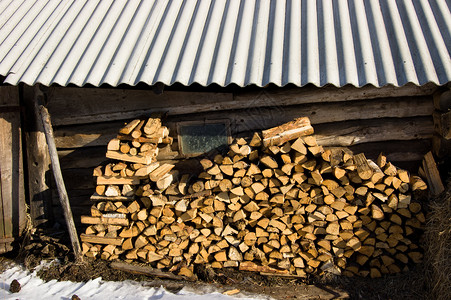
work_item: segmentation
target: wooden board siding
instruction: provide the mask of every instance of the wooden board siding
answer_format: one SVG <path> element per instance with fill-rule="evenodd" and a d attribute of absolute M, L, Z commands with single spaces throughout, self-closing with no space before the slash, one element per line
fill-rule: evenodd
<path fill-rule="evenodd" d="M 151 91 L 91 88 L 70 88 L 60 87 L 50 88 L 47 95 L 48 106 L 52 119 L 63 175 L 67 182 L 67 189 L 77 224 L 77 212 L 89 212 L 89 195 L 93 193 L 94 183 L 92 175 L 93 168 L 106 160 L 105 155 L 107 142 L 117 134 L 118 129 L 131 119 L 149 115 L 150 112 L 161 111 L 167 113 L 165 123 L 171 130 L 170 134 L 174 139 L 173 150 L 177 150 L 177 122 L 197 120 L 226 119 L 230 121 L 232 135 L 239 135 L 279 125 L 300 116 L 309 116 L 320 144 L 328 146 L 347 146 L 357 152 L 365 152 L 369 158 L 376 158 L 380 151 L 384 152 L 397 164 L 404 167 L 416 166 L 426 152 L 430 150 L 433 127 L 432 114 L 433 110 L 432 95 L 435 89 L 433 85 L 422 87 L 409 85 L 401 88 L 389 87 L 379 89 L 369 86 L 361 88 L 348 87 L 340 88 L 331 87 L 321 88 L 283 88 L 271 90 L 243 91 L 228 93 L 166 91 L 161 95 L 156 95 Z M 171 153 L 162 151 L 160 159 L 180 159 Z"/>
<path fill-rule="evenodd" d="M 422 96 L 418 97 L 387 98 L 346 102 L 340 102 L 287 106 L 253 107 L 244 104 L 241 110 L 212 111 L 202 113 L 168 116 L 165 124 L 169 126 L 173 133 L 176 129 L 176 122 L 181 121 L 215 119 L 225 118 L 230 120 L 232 132 L 236 134 L 242 132 L 259 130 L 276 126 L 300 116 L 308 116 L 313 125 L 327 123 L 343 122 L 351 120 L 358 120 L 365 126 L 363 119 L 373 126 L 370 119 L 393 118 L 403 118 L 425 116 L 431 119 L 433 108 L 430 97 Z M 117 134 L 117 130 L 124 125 L 124 121 L 98 123 L 94 126 L 89 124 L 66 126 L 60 126 L 55 132 L 57 146 L 61 148 L 77 148 L 87 146 L 100 146 L 104 145 Z"/>
<path fill-rule="evenodd" d="M 24 186 L 22 152 L 21 127 L 20 110 L 18 88 L 2 86 L 0 90 L 0 196 L 0 254 L 12 250 L 11 243 L 17 238 L 21 236 L 23 231 L 26 226 L 26 212 Z"/>
<path fill-rule="evenodd" d="M 232 101 L 232 94 L 228 93 L 176 92 L 165 92 L 161 95 L 157 95 L 150 90 L 143 91 L 139 90 L 103 89 L 57 88 L 51 88 L 48 94 L 48 107 L 49 111 L 52 115 L 52 122 L 54 126 L 63 125 L 78 124 L 107 121 L 131 119 L 143 116 L 146 116 L 155 111 L 171 111 L 171 114 L 180 114 L 193 113 L 210 108 L 218 103 Z M 202 107 L 200 110 L 198 106 Z"/>
<path fill-rule="evenodd" d="M 131 119 L 150 114 L 155 111 L 164 111 L 169 115 L 178 115 L 227 110 L 242 109 L 246 107 L 254 108 L 259 107 L 286 106 L 313 103 L 350 101 L 375 98 L 425 96 L 431 95 L 436 88 L 432 85 L 422 87 L 408 85 L 401 88 L 397 88 L 388 86 L 382 89 L 369 86 L 358 88 L 348 86 L 341 88 L 332 87 L 320 88 L 299 88 L 268 90 L 263 89 L 256 92 L 231 93 L 181 92 L 165 91 L 162 95 L 157 95 L 150 91 L 90 88 L 51 88 L 48 93 L 49 111 L 53 116 L 52 121 L 55 126 Z"/>

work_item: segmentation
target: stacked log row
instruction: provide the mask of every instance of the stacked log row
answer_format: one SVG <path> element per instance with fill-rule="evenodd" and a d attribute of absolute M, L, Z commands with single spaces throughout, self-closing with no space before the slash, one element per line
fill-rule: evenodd
<path fill-rule="evenodd" d="M 137 187 L 144 179 L 148 182 L 149 177 L 161 177 L 171 170 L 173 166 L 167 165 L 161 166 L 156 160 L 161 145 L 171 144 L 173 139 L 169 137 L 169 131 L 167 127 L 161 125 L 161 119 L 158 117 L 152 117 L 146 120 L 135 119 L 119 130 L 117 137 L 109 141 L 107 148 L 106 157 L 114 160 L 104 166 L 99 166 L 94 170 L 93 174 L 97 179 L 96 193 L 90 198 L 93 200 L 112 199 L 116 200 L 133 199 Z M 107 197 L 118 197 L 116 199 Z"/>
<path fill-rule="evenodd" d="M 250 139 L 239 138 L 235 140 L 226 153 L 199 160 L 205 171 L 197 175 L 187 174 L 177 177 L 174 171 L 158 179 L 149 175 L 137 189 L 132 202 L 126 206 L 123 201 L 102 201 L 92 208 L 91 225 L 84 236 L 84 250 L 88 256 L 112 260 L 116 259 L 137 260 L 149 263 L 158 268 L 190 275 L 194 264 L 210 264 L 213 268 L 232 267 L 269 274 L 290 275 L 303 277 L 325 271 L 353 275 L 377 277 L 387 273 L 396 273 L 421 260 L 422 254 L 418 247 L 418 234 L 424 221 L 421 205 L 413 200 L 413 191 L 426 189 L 426 185 L 421 179 L 395 167 L 381 154 L 377 163 L 367 160 L 363 154 L 354 155 L 342 149 L 324 149 L 317 144 L 308 118 L 299 118 L 292 122 L 256 134 Z"/>
<path fill-rule="evenodd" d="M 106 157 L 114 160 L 106 165 L 95 167 L 93 174 L 96 179 L 96 188 L 91 200 L 97 203 L 91 207 L 91 216 L 82 216 L 81 223 L 89 225 L 81 238 L 83 242 L 83 251 L 88 256 L 96 257 L 98 251 L 103 248 L 93 245 L 92 242 L 99 244 L 107 244 L 106 250 L 102 252 L 101 257 L 114 259 L 118 254 L 118 250 L 113 254 L 116 245 L 121 246 L 127 233 L 122 231 L 123 227 L 129 226 L 131 221 L 135 220 L 138 215 L 141 220 L 143 212 L 135 211 L 140 205 L 134 200 L 154 194 L 152 183 L 159 182 L 166 177 L 175 173 L 170 173 L 174 165 L 156 163 L 159 147 L 172 143 L 172 138 L 168 137 L 169 131 L 166 126 L 161 126 L 161 119 L 157 117 L 152 117 L 146 120 L 133 120 L 120 130 L 118 135 L 108 143 Z"/>
<path fill-rule="evenodd" d="M 147 120 L 143 120 L 137 119 L 130 122 L 119 131 L 117 138 L 113 139 L 108 143 L 106 157 L 112 159 L 146 165 L 156 161 L 156 157 L 158 154 L 158 144 L 172 144 L 172 139 L 169 135 L 169 131 L 167 127 L 161 125 L 161 120 L 158 116 Z"/>

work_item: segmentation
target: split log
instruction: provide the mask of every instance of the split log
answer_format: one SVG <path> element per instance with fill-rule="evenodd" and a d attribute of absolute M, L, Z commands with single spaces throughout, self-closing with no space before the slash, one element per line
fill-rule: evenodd
<path fill-rule="evenodd" d="M 82 242 L 88 243 L 99 244 L 103 244 L 121 246 L 122 244 L 124 239 L 122 238 L 117 238 L 103 237 L 92 235 L 81 234 L 80 237 Z"/>
<path fill-rule="evenodd" d="M 140 179 L 137 177 L 130 177 L 112 176 L 101 176 L 97 177 L 97 185 L 103 185 L 118 184 L 122 184 L 137 185 L 140 183 Z"/>
<path fill-rule="evenodd" d="M 149 174 L 149 179 L 155 182 L 156 182 L 173 169 L 175 165 L 169 164 L 163 164 Z"/>
<path fill-rule="evenodd" d="M 148 165 L 146 165 L 140 168 L 135 172 L 134 176 L 139 177 L 146 176 L 150 173 L 156 169 L 160 166 L 160 164 L 159 162 L 155 162 Z"/>
<path fill-rule="evenodd" d="M 433 195 L 437 195 L 443 192 L 444 190 L 444 186 L 441 180 L 435 161 L 431 152 L 429 152 L 424 156 L 423 163 L 423 170 L 425 171 L 427 182 L 428 180 L 428 185 Z"/>
<path fill-rule="evenodd" d="M 129 220 L 124 218 L 113 218 L 95 217 L 85 216 L 81 216 L 81 223 L 84 224 L 94 224 L 113 225 L 128 226 L 129 224 Z"/>
<path fill-rule="evenodd" d="M 139 119 L 135 119 L 127 124 L 123 128 L 119 130 L 119 133 L 125 135 L 129 135 L 135 128 L 140 122 L 140 120 Z"/>
<path fill-rule="evenodd" d="M 161 120 L 158 118 L 149 118 L 144 128 L 144 131 L 146 135 L 151 135 L 156 133 L 161 126 Z"/>
<path fill-rule="evenodd" d="M 313 134 L 313 128 L 310 123 L 310 121 L 307 117 L 303 117 L 276 127 L 262 131 L 262 138 L 263 146 L 266 147 L 274 145 L 280 145 L 286 142 L 299 137 L 302 136 Z"/>
<path fill-rule="evenodd" d="M 154 155 L 147 155 L 143 156 L 139 155 L 134 155 L 126 154 L 116 151 L 107 151 L 106 156 L 108 158 L 135 163 L 140 163 L 146 165 L 148 165 L 154 161 L 155 161 L 155 159 Z"/>

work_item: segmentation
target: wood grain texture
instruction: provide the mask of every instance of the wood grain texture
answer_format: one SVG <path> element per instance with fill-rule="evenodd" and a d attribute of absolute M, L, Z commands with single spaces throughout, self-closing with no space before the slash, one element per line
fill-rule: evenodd
<path fill-rule="evenodd" d="M 210 119 L 230 119 L 231 135 L 275 127 L 301 116 L 308 116 L 314 128 L 319 124 L 357 120 L 363 120 L 383 118 L 404 118 L 428 116 L 432 115 L 433 107 L 431 97 L 407 97 L 405 98 L 388 98 L 347 102 L 319 103 L 291 106 L 283 106 L 279 105 L 271 107 L 261 108 L 251 107 L 252 103 L 244 103 L 240 110 L 220 111 L 213 111 L 195 114 L 188 114 L 181 116 L 169 116 L 165 122 L 170 129 L 171 136 L 175 136 L 177 132 L 177 122 Z M 76 148 L 84 146 L 104 146 L 117 135 L 117 128 L 123 127 L 125 121 L 94 123 L 79 125 L 55 127 L 56 144 L 58 148 Z"/>
<path fill-rule="evenodd" d="M 55 87 L 49 90 L 49 110 L 51 114 L 55 116 L 54 125 L 89 123 L 94 119 L 98 122 L 117 120 L 132 119 L 143 116 L 147 116 L 155 112 L 166 112 L 170 114 L 177 114 L 192 113 L 199 111 L 199 107 L 210 107 L 214 106 L 219 102 L 224 102 L 232 99 L 232 94 L 227 93 L 181 92 L 176 92 L 168 91 L 158 96 L 150 90 L 99 89 L 71 88 L 66 87 L 62 88 Z M 79 105 L 83 103 L 86 105 Z"/>
<path fill-rule="evenodd" d="M 124 239 L 122 238 L 112 238 L 95 236 L 83 234 L 81 234 L 80 237 L 83 242 L 92 243 L 104 244 L 108 244 L 120 246 L 122 243 Z"/>
<path fill-rule="evenodd" d="M 23 172 L 22 150 L 20 110 L 7 112 L 0 112 L 0 176 L 1 212 L 2 222 L 0 230 L 0 238 L 16 238 L 21 236 L 26 225 L 26 213 Z M 4 86 L 0 88 L 0 103 L 9 107 L 19 107 L 18 87 L 6 87 Z M 10 245 L 6 243 L 2 248 L 5 251 L 9 251 Z"/>
<path fill-rule="evenodd" d="M 451 139 L 451 111 L 447 112 L 434 111 L 433 115 L 434 125 L 435 131 L 444 138 L 444 139 L 449 140 Z"/>
<path fill-rule="evenodd" d="M 358 88 L 351 86 L 346 86 L 339 88 L 331 86 L 327 87 L 284 88 L 268 90 L 261 90 L 250 92 L 235 93 L 234 100 L 239 102 L 252 100 L 254 103 L 258 100 L 266 102 L 277 101 L 277 104 L 282 106 L 287 105 L 314 103 L 330 102 L 351 101 L 365 99 L 371 99 L 384 97 L 427 96 L 432 95 L 437 88 L 434 84 L 425 85 L 421 87 L 412 84 L 408 84 L 402 87 L 387 86 L 383 88 L 377 88 L 370 86 L 366 86 Z"/>
<path fill-rule="evenodd" d="M 50 160 L 42 124 L 39 118 L 36 105 L 36 101 L 43 99 L 43 94 L 38 87 L 24 87 L 25 118 L 24 119 L 26 146 L 26 151 L 28 175 L 28 196 L 30 203 L 30 213 L 33 226 L 50 226 L 53 220 L 52 202 L 50 185 L 51 180 L 50 167 Z"/>
<path fill-rule="evenodd" d="M 384 119 L 360 120 L 336 123 L 314 125 L 317 140 L 319 145 L 326 146 L 350 146 L 364 143 L 385 141 L 394 140 L 405 140 L 428 139 L 432 138 L 433 132 L 433 123 L 431 117 L 418 117 L 416 118 L 411 118 L 395 119 L 397 118 Z"/>
<path fill-rule="evenodd" d="M 301 88 L 265 90 L 260 90 L 256 92 L 244 92 L 234 95 L 230 93 L 184 92 L 166 91 L 160 95 L 155 95 L 151 90 L 97 89 L 54 87 L 49 90 L 49 111 L 55 116 L 54 125 L 61 125 L 89 123 L 94 119 L 98 122 L 116 120 L 131 119 L 157 112 L 165 112 L 169 115 L 176 115 L 214 111 L 241 109 L 245 107 L 256 108 L 260 107 L 283 106 L 311 103 L 347 101 L 385 97 L 422 96 L 432 94 L 436 88 L 433 84 L 420 87 L 413 85 L 407 85 L 403 87 L 386 87 L 380 89 L 369 86 L 360 88 L 348 86 L 340 88 L 333 87 L 319 88 Z"/>
<path fill-rule="evenodd" d="M 436 163 L 432 154 L 432 152 L 428 152 L 424 157 L 423 164 L 423 169 L 425 172 L 428 183 L 428 186 L 431 192 L 434 196 L 438 195 L 444 191 L 445 189 L 440 176 Z"/>

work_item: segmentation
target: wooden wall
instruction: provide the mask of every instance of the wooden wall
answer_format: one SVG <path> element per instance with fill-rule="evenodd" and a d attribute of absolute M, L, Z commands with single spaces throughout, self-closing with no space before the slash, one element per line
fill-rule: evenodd
<path fill-rule="evenodd" d="M 346 146 L 357 152 L 363 152 L 370 158 L 374 158 L 383 150 L 396 165 L 414 170 L 425 153 L 430 150 L 433 131 L 432 113 L 433 109 L 432 94 L 437 88 L 433 85 L 421 87 L 409 85 L 401 88 L 389 87 L 380 88 L 368 87 L 359 88 L 349 87 L 261 89 L 257 91 L 221 92 L 216 93 L 206 92 L 166 91 L 159 96 L 147 90 L 102 89 L 98 88 L 68 88 L 56 87 L 46 90 L 46 99 L 52 119 L 60 160 L 76 222 L 81 214 L 89 213 L 89 197 L 93 192 L 94 184 L 92 173 L 94 167 L 105 161 L 106 143 L 114 137 L 123 124 L 131 119 L 146 116 L 153 112 L 167 112 L 165 124 L 171 128 L 171 136 L 176 137 L 176 124 L 180 121 L 218 119 L 230 119 L 232 135 L 238 135 L 279 125 L 300 116 L 308 116 L 311 120 L 319 143 L 325 146 Z M 160 158 L 169 159 L 177 159 L 176 153 L 167 148 Z M 175 138 L 174 150 L 178 146 Z M 29 90 L 29 98 L 34 93 Z"/>
<path fill-rule="evenodd" d="M 18 87 L 0 86 L 0 254 L 12 250 L 11 243 L 16 239 L 21 236 L 26 226 L 26 213 L 24 183 L 23 171 L 22 148 L 22 135 Z"/>

